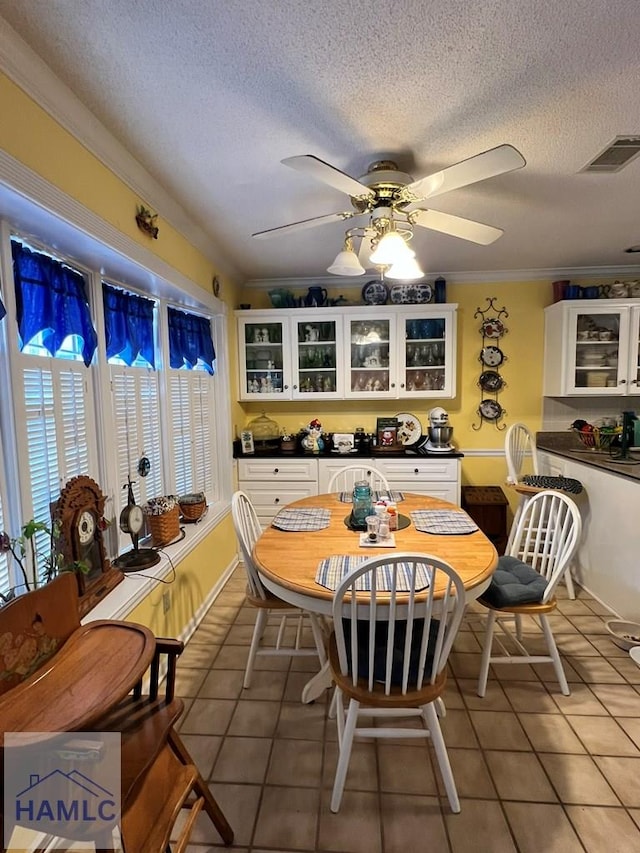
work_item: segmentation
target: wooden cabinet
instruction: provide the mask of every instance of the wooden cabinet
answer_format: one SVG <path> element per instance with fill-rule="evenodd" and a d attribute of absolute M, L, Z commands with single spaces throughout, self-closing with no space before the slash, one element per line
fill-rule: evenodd
<path fill-rule="evenodd" d="M 636 301 L 609 299 L 593 300 L 568 300 L 557 303 L 545 309 L 545 335 L 543 392 L 545 396 L 621 396 L 638 394 L 640 377 L 640 304 Z"/>
<path fill-rule="evenodd" d="M 318 479 L 319 494 L 328 492 L 328 484 L 333 473 L 348 464 L 356 464 L 369 467 L 385 476 L 391 489 L 429 495 L 458 504 L 460 503 L 460 458 L 415 457 L 408 459 L 386 459 L 382 457 L 359 457 L 355 455 L 345 460 L 319 458 L 318 463 L 319 468 Z"/>
<path fill-rule="evenodd" d="M 318 473 L 317 458 L 302 458 L 286 459 L 274 458 L 264 459 L 238 459 L 238 487 L 248 495 L 255 508 L 262 527 L 268 526 L 281 508 L 292 502 L 318 493 Z"/>
<path fill-rule="evenodd" d="M 238 333 L 239 395 L 240 400 L 303 400 L 311 397 L 323 399 L 373 399 L 450 398 L 455 396 L 456 376 L 456 305 L 428 305 L 424 306 L 376 306 L 357 308 L 314 308 L 308 311 L 293 309 L 237 312 Z"/>

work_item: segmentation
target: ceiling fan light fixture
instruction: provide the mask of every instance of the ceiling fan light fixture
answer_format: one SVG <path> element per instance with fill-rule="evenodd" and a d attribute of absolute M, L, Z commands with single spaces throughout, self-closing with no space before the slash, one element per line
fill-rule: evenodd
<path fill-rule="evenodd" d="M 370 262 L 377 266 L 389 266 L 415 257 L 415 252 L 409 248 L 405 240 L 399 232 L 395 231 L 388 231 L 380 240 L 377 246 L 370 257 Z"/>
<path fill-rule="evenodd" d="M 353 249 L 351 239 L 347 238 L 342 249 L 327 270 L 331 274 L 343 276 L 357 276 L 362 275 L 366 272 Z"/>
<path fill-rule="evenodd" d="M 407 281 L 412 281 L 422 278 L 424 274 L 414 256 L 410 258 L 401 260 L 392 265 L 384 273 L 385 278 Z"/>

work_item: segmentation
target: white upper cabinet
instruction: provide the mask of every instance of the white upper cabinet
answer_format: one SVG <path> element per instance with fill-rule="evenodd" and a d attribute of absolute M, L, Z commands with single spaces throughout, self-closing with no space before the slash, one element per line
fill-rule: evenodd
<path fill-rule="evenodd" d="M 244 400 L 298 400 L 311 398 L 352 399 L 450 398 L 455 396 L 456 372 L 456 305 L 384 306 L 353 308 L 284 309 L 237 312 L 239 360 L 239 399 Z"/>
<path fill-rule="evenodd" d="M 545 336 L 543 392 L 545 396 L 616 396 L 640 394 L 640 303 L 614 299 L 568 300 L 557 303 L 545 309 Z"/>

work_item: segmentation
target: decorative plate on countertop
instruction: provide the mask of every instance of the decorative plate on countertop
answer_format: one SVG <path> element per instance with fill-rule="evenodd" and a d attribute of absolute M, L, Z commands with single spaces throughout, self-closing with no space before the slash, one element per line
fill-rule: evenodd
<path fill-rule="evenodd" d="M 362 287 L 362 297 L 365 303 L 369 305 L 383 305 L 386 303 L 388 296 L 388 289 L 384 282 L 376 279 L 368 282 Z"/>
<path fill-rule="evenodd" d="M 415 284 L 396 284 L 391 287 L 389 293 L 389 299 L 392 304 L 422 304 L 429 303 L 432 298 L 432 286 L 428 283 L 417 283 Z"/>
<path fill-rule="evenodd" d="M 418 443 L 422 436 L 422 428 L 419 419 L 414 415 L 410 413 L 400 413 L 395 416 L 398 422 L 397 439 L 404 447 L 409 447 Z"/>

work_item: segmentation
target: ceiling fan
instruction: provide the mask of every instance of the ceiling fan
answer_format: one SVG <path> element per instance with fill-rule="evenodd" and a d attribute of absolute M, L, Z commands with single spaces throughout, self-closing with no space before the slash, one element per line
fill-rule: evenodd
<path fill-rule="evenodd" d="M 393 240 L 383 239 L 393 235 L 397 250 L 404 250 L 403 262 L 416 255 L 407 247 L 415 225 L 421 226 L 487 246 L 500 237 L 504 231 L 499 228 L 420 206 L 421 202 L 446 192 L 521 168 L 527 162 L 512 145 L 503 144 L 418 180 L 400 170 L 393 160 L 379 160 L 370 165 L 366 174 L 357 180 L 313 155 L 303 155 L 286 158 L 282 163 L 325 183 L 350 196 L 353 209 L 311 218 L 254 233 L 252 237 L 267 238 L 327 223 L 368 216 L 368 223 L 346 231 L 344 248 L 328 271 L 343 275 L 359 275 L 364 273 L 366 264 L 380 267 L 389 277 L 414 278 L 422 275 L 415 264 L 418 275 L 411 275 L 403 263 L 402 275 L 394 275 L 392 267 L 402 259 L 385 251 L 385 245 L 391 246 Z M 352 241 L 354 237 L 361 237 L 360 258 L 356 257 Z"/>

